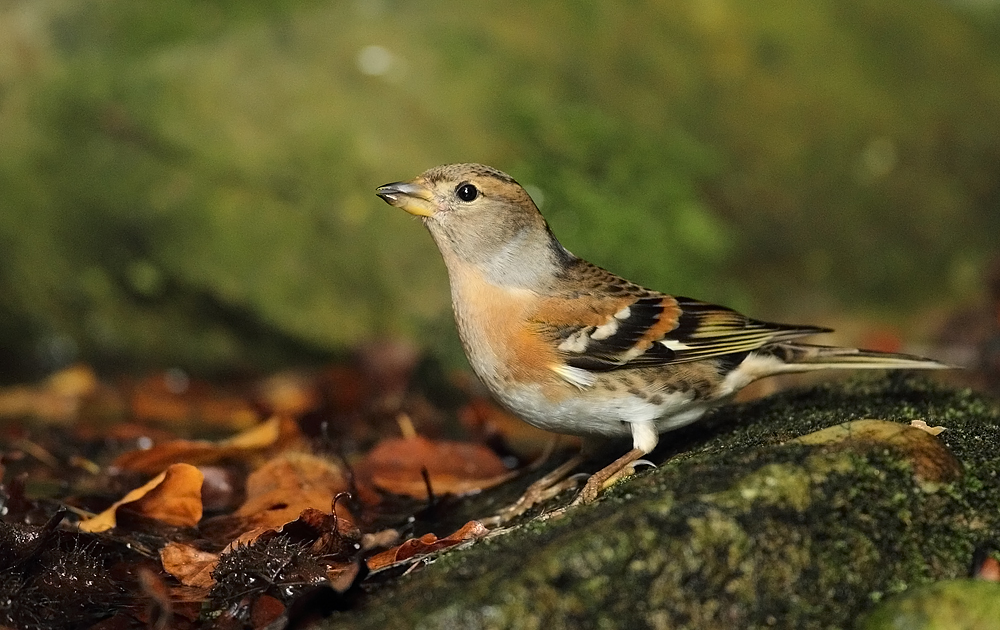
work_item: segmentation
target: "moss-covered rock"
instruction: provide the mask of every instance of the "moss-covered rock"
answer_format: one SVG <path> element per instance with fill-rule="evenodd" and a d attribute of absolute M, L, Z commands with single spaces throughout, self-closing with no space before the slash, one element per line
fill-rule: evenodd
<path fill-rule="evenodd" d="M 888 596 L 940 580 L 965 576 L 975 546 L 1000 534 L 1000 485 L 996 477 L 1000 462 L 1000 412 L 993 403 L 968 391 L 954 391 L 897 376 L 884 380 L 863 380 L 786 393 L 747 405 L 722 408 L 700 426 L 675 433 L 657 455 L 673 455 L 656 470 L 618 483 L 593 505 L 565 510 L 560 518 L 532 521 L 463 549 L 444 554 L 436 562 L 370 593 L 359 609 L 333 618 L 329 627 L 346 628 L 848 628 Z M 865 418 L 899 423 L 888 439 L 837 440 L 814 446 L 790 440 L 816 430 Z M 899 434 L 917 430 L 905 426 L 917 419 L 947 428 L 939 437 L 908 436 L 923 446 L 917 450 L 898 447 Z M 962 464 L 926 474 L 914 458 L 929 455 Z"/>

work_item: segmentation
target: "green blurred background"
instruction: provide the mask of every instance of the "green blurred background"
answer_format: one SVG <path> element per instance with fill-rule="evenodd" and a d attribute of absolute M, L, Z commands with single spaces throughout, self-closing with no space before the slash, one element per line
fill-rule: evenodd
<path fill-rule="evenodd" d="M 375 198 L 373 188 L 444 162 L 480 161 L 509 172 L 529 188 L 565 245 L 577 254 L 651 287 L 733 305 L 758 317 L 826 324 L 857 317 L 916 331 L 918 319 L 979 298 L 980 272 L 1000 250 L 1000 16 L 997 3 L 918 0 L 810 0 L 544 1 L 292 0 L 0 0 L 0 380 L 22 379 L 79 359 L 109 370 L 175 365 L 200 373 L 266 368 L 324 357 L 360 340 L 402 335 L 452 358 L 461 353 L 452 329 L 443 264 L 419 223 Z"/>

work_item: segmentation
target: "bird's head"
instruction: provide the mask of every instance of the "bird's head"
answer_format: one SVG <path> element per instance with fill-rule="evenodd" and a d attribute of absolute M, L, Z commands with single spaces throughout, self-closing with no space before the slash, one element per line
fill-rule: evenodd
<path fill-rule="evenodd" d="M 389 204 L 422 218 L 449 266 L 457 259 L 464 262 L 490 266 L 496 271 L 502 270 L 515 257 L 531 256 L 541 261 L 555 258 L 556 263 L 573 258 L 555 239 L 528 193 L 510 176 L 489 166 L 468 163 L 439 166 L 426 171 L 410 181 L 387 184 L 378 188 L 375 193 Z"/>

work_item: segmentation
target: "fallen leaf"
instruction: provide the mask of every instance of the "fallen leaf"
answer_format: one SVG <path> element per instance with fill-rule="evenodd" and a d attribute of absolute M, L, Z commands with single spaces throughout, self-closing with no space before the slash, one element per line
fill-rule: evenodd
<path fill-rule="evenodd" d="M 77 417 L 83 399 L 95 395 L 100 385 L 92 369 L 84 365 L 75 365 L 54 373 L 39 385 L 19 385 L 0 389 L 0 417 L 32 416 L 41 420 L 62 423 L 70 422 Z"/>
<path fill-rule="evenodd" d="M 151 474 L 157 470 L 162 470 L 169 465 L 182 462 L 193 465 L 203 465 L 213 463 L 219 459 L 220 455 L 218 447 L 210 442 L 204 441 L 172 440 L 165 443 L 156 445 L 148 449 L 127 452 L 122 454 L 113 462 L 112 466 L 117 469 L 147 474 Z"/>
<path fill-rule="evenodd" d="M 795 439 L 790 443 L 851 448 L 874 446 L 882 446 L 893 449 L 905 457 L 913 467 L 914 474 L 920 481 L 937 482 L 949 482 L 958 479 L 962 473 L 962 465 L 941 441 L 925 430 L 894 422 L 872 419 L 863 419 L 849 422 L 826 428 Z"/>
<path fill-rule="evenodd" d="M 92 533 L 105 531 L 116 526 L 118 509 L 123 508 L 176 527 L 194 527 L 202 517 L 201 488 L 203 478 L 202 474 L 196 467 L 186 464 L 174 464 L 142 486 L 131 491 L 105 511 L 90 519 L 80 523 L 79 528 L 83 531 Z"/>
<path fill-rule="evenodd" d="M 309 454 L 292 452 L 283 454 L 269 461 L 248 476 L 246 484 L 247 499 L 237 511 L 238 515 L 248 516 L 273 509 L 277 505 L 284 505 L 287 509 L 294 505 L 301 505 L 291 517 L 295 518 L 305 509 L 311 507 L 319 509 L 330 508 L 337 493 L 348 491 L 347 478 L 340 466 L 331 460 Z"/>
<path fill-rule="evenodd" d="M 312 508 L 304 509 L 297 519 L 281 526 L 278 532 L 289 537 L 293 541 L 310 543 L 310 551 L 316 555 L 329 557 L 348 556 L 358 549 L 361 538 L 361 532 L 350 519 L 347 510 L 335 505 L 332 513 Z"/>
<path fill-rule="evenodd" d="M 217 446 L 222 449 L 241 449 L 245 450 L 265 448 L 274 444 L 285 434 L 297 432 L 294 420 L 286 416 L 275 416 L 267 421 L 251 427 L 236 435 L 218 442 Z"/>
<path fill-rule="evenodd" d="M 255 394 L 259 403 L 273 413 L 288 415 L 297 417 L 321 407 L 322 401 L 322 396 L 316 383 L 316 377 L 296 371 L 288 371 L 269 376 L 257 384 Z"/>
<path fill-rule="evenodd" d="M 385 529 L 376 532 L 366 533 L 362 536 L 361 545 L 363 550 L 368 551 L 380 548 L 386 548 L 398 545 L 401 535 L 396 529 Z"/>
<path fill-rule="evenodd" d="M 233 514 L 208 519 L 201 527 L 202 533 L 218 543 L 250 543 L 266 531 L 277 529 L 299 518 L 304 510 L 311 508 L 324 512 L 329 511 L 337 495 L 348 490 L 349 485 L 345 473 L 335 462 L 305 453 L 290 452 L 281 454 L 267 462 L 248 476 L 246 484 L 246 500 Z M 353 523 L 353 518 L 345 507 L 337 505 L 337 516 Z"/>
<path fill-rule="evenodd" d="M 515 473 L 507 470 L 500 458 L 490 449 L 478 444 L 440 440 L 434 441 L 418 436 L 407 438 L 396 438 L 384 440 L 374 447 L 357 468 L 358 475 L 377 488 L 396 494 L 422 499 L 428 496 L 427 484 L 422 472 L 426 470 L 433 494 L 450 494 L 461 495 L 491 487 L 510 479 Z"/>
<path fill-rule="evenodd" d="M 426 534 L 419 538 L 412 538 L 393 548 L 382 552 L 373 556 L 367 560 L 369 570 L 373 571 L 393 565 L 415 557 L 422 556 L 454 546 L 466 541 L 478 539 L 486 535 L 489 531 L 487 527 L 478 521 L 469 521 L 460 529 L 446 538 L 439 539 L 433 534 Z"/>
<path fill-rule="evenodd" d="M 250 402 L 241 397 L 219 390 L 206 383 L 193 381 L 180 370 L 168 370 L 160 374 L 144 379 L 133 388 L 129 401 L 132 416 L 140 421 L 157 423 L 186 424 L 196 423 L 219 427 L 242 429 L 258 421 L 258 414 Z"/>
<path fill-rule="evenodd" d="M 294 543 L 308 545 L 309 551 L 315 555 L 330 558 L 349 557 L 360 548 L 361 535 L 360 531 L 351 519 L 348 511 L 341 506 L 335 506 L 333 513 L 309 507 L 303 510 L 296 519 L 284 523 L 279 527 L 259 527 L 244 533 L 229 544 L 224 553 L 239 545 L 248 545 L 280 535 Z"/>
<path fill-rule="evenodd" d="M 216 583 L 211 575 L 218 562 L 219 554 L 202 551 L 190 545 L 176 542 L 168 542 L 159 552 L 162 565 L 164 570 L 179 580 L 182 585 L 201 588 L 210 588 Z"/>
<path fill-rule="evenodd" d="M 128 452 L 123 454 L 116 459 L 113 465 L 121 469 L 149 474 L 162 470 L 170 464 L 183 462 L 194 465 L 202 465 L 213 464 L 228 458 L 246 457 L 260 453 L 272 448 L 285 447 L 296 442 L 301 438 L 297 424 L 293 419 L 283 416 L 275 416 L 232 437 L 216 442 L 200 440 L 174 440 L 156 445 L 148 449 Z"/>
<path fill-rule="evenodd" d="M 924 420 L 913 420 L 910 424 L 911 427 L 917 428 L 925 431 L 934 436 L 936 436 L 945 431 L 946 429 L 945 427 L 941 426 L 930 427 Z"/>

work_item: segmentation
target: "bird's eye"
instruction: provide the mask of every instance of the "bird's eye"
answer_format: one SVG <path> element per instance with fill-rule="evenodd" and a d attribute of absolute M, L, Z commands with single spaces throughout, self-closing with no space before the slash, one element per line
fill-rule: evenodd
<path fill-rule="evenodd" d="M 456 194 L 462 201 L 469 202 L 473 201 L 478 197 L 479 193 L 478 189 L 474 185 L 467 183 L 462 183 L 456 190 Z"/>

